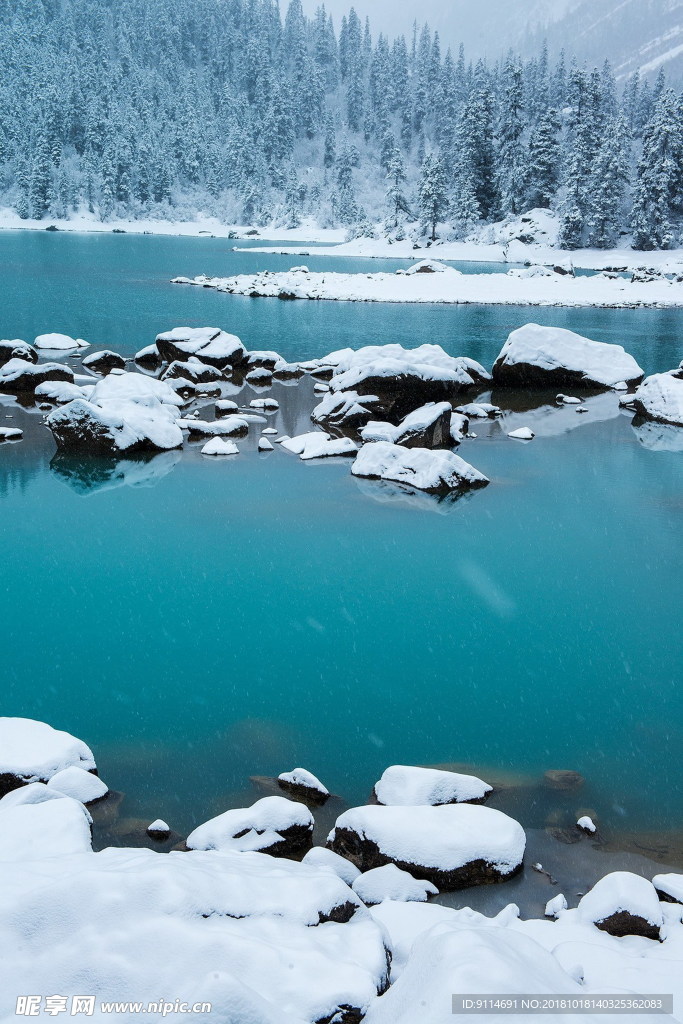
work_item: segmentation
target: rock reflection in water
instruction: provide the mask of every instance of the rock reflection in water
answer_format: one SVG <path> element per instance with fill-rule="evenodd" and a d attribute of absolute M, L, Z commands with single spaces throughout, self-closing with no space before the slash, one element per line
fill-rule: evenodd
<path fill-rule="evenodd" d="M 59 453 L 50 461 L 50 469 L 55 476 L 77 493 L 85 496 L 98 491 L 115 489 L 122 486 L 139 487 L 152 487 L 173 470 L 182 457 L 181 451 L 175 450 L 152 455 L 119 459 L 115 458 L 81 456 Z"/>
<path fill-rule="evenodd" d="M 417 490 L 408 486 L 385 480 L 366 480 L 354 477 L 355 482 L 360 492 L 365 496 L 383 504 L 400 504 L 414 510 L 431 512 L 443 515 L 448 515 L 456 511 L 456 506 L 473 496 L 471 491 L 450 492 L 442 495 Z"/>

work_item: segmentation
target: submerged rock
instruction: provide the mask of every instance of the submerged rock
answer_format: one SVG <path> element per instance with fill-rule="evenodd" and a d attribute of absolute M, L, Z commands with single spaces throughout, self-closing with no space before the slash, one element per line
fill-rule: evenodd
<path fill-rule="evenodd" d="M 593 341 L 566 329 L 529 324 L 510 333 L 493 367 L 492 374 L 496 384 L 507 386 L 554 387 L 558 385 L 606 390 L 623 381 L 634 385 L 643 379 L 644 373 L 633 358 L 620 346 Z"/>
<path fill-rule="evenodd" d="M 458 456 L 451 452 L 439 452 L 417 448 L 409 449 L 387 442 L 377 442 L 364 445 L 351 468 L 354 476 L 392 481 L 437 494 L 486 486 L 489 482 L 488 478 Z"/>
<path fill-rule="evenodd" d="M 597 928 L 614 936 L 638 935 L 658 941 L 663 921 L 662 911 L 654 885 L 645 878 L 627 871 L 616 871 L 605 876 L 579 901 L 578 912 L 582 922 L 595 924 Z"/>
<path fill-rule="evenodd" d="M 553 789 L 564 791 L 574 791 L 582 787 L 585 780 L 581 774 L 573 770 L 547 770 L 544 774 L 544 781 L 546 785 Z"/>
<path fill-rule="evenodd" d="M 451 804 L 440 806 L 370 806 L 351 809 L 340 816 L 328 838 L 329 848 L 352 861 L 364 872 L 391 862 L 417 877 L 430 881 L 441 890 L 452 890 L 474 885 L 503 881 L 521 870 L 526 840 L 521 825 L 500 811 L 469 804 Z"/>

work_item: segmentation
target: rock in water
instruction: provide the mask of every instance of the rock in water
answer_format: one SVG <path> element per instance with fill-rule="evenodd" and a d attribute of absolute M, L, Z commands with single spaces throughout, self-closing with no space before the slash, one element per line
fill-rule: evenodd
<path fill-rule="evenodd" d="M 274 796 L 263 798 L 250 807 L 229 810 L 196 828 L 186 839 L 187 849 L 208 850 L 258 851 L 277 856 L 288 856 L 300 852 L 310 846 L 314 824 L 312 815 L 304 804 L 288 800 L 283 797 Z"/>
<path fill-rule="evenodd" d="M 82 339 L 75 339 L 64 334 L 56 333 L 42 334 L 35 338 L 34 345 L 36 349 L 59 350 L 69 350 L 89 347 L 89 344 Z"/>
<path fill-rule="evenodd" d="M 660 938 L 663 917 L 655 886 L 647 879 L 627 871 L 616 871 L 605 876 L 579 901 L 578 910 L 580 919 L 585 923 L 594 923 L 599 929 L 616 936 L 637 935 L 656 940 Z"/>
<path fill-rule="evenodd" d="M 105 783 L 97 776 L 79 766 L 72 765 L 56 773 L 47 783 L 48 788 L 75 799 L 86 805 L 90 804 L 104 798 L 109 791 Z"/>
<path fill-rule="evenodd" d="M 48 381 L 64 381 L 74 384 L 74 374 L 70 367 L 60 363 L 48 362 L 38 365 L 22 358 L 11 358 L 0 369 L 0 392 L 19 393 L 35 391 L 37 386 Z"/>
<path fill-rule="evenodd" d="M 119 354 L 111 350 L 103 350 L 89 355 L 82 360 L 83 366 L 90 370 L 100 374 L 106 375 L 113 369 L 124 369 L 127 361 Z"/>
<path fill-rule="evenodd" d="M 147 403 L 127 402 L 105 402 L 101 405 L 86 400 L 76 400 L 49 415 L 47 423 L 59 448 L 66 451 L 85 452 L 90 454 L 109 455 L 122 452 L 162 451 L 181 447 L 183 442 L 182 431 L 178 425 L 176 409 L 162 404 L 155 399 L 150 399 Z"/>
<path fill-rule="evenodd" d="M 61 770 L 74 766 L 81 768 L 88 772 L 97 771 L 92 752 L 83 742 L 65 732 L 57 730 L 42 722 L 28 719 L 2 717 L 0 721 L 0 795 L 27 784 L 40 781 L 46 783 Z"/>
<path fill-rule="evenodd" d="M 153 839 L 160 841 L 165 840 L 170 836 L 171 830 L 169 825 L 164 821 L 160 819 L 157 819 L 147 827 L 147 834 Z"/>
<path fill-rule="evenodd" d="M 683 378 L 678 375 L 680 370 L 669 373 L 656 374 L 646 378 L 631 398 L 631 403 L 638 414 L 649 420 L 683 427 Z"/>
<path fill-rule="evenodd" d="M 374 793 L 378 803 L 385 805 L 402 806 L 428 805 L 433 806 L 458 803 L 483 803 L 492 792 L 492 787 L 477 777 L 431 768 L 394 765 L 385 770 L 380 780 L 375 784 Z"/>
<path fill-rule="evenodd" d="M 452 804 L 440 806 L 370 806 L 351 809 L 340 816 L 328 838 L 329 848 L 352 861 L 364 872 L 391 862 L 417 877 L 430 881 L 441 890 L 452 890 L 474 885 L 503 881 L 521 870 L 525 846 L 525 833 L 520 824 L 501 812 L 485 807 L 466 804 Z"/>
<path fill-rule="evenodd" d="M 322 804 L 327 800 L 330 794 L 328 790 L 317 777 L 310 772 L 302 768 L 297 768 L 290 772 L 282 773 L 278 776 L 278 786 L 295 798 Z"/>
<path fill-rule="evenodd" d="M 246 352 L 239 338 L 217 328 L 194 328 L 180 327 L 156 336 L 156 346 L 163 360 L 170 363 L 176 360 L 186 360 L 188 356 L 196 356 L 200 361 L 224 370 L 228 367 L 242 364 L 246 357 Z"/>
<path fill-rule="evenodd" d="M 239 454 L 239 449 L 235 443 L 221 437 L 213 437 L 201 448 L 201 454 L 207 456 L 231 456 Z"/>
<path fill-rule="evenodd" d="M 12 359 L 18 358 L 34 364 L 38 362 L 38 353 L 31 345 L 19 339 L 12 340 L 0 340 L 0 367 Z"/>
<path fill-rule="evenodd" d="M 322 400 L 313 410 L 311 418 L 314 422 L 326 427 L 333 427 L 343 430 L 355 431 L 360 429 L 368 423 L 374 416 L 382 412 L 382 404 L 378 396 L 370 395 L 360 395 L 355 391 L 342 391 L 340 392 L 328 392 Z"/>
<path fill-rule="evenodd" d="M 486 486 L 489 482 L 488 478 L 458 456 L 448 451 L 439 452 L 416 448 L 410 449 L 388 442 L 377 442 L 364 445 L 351 468 L 354 476 L 392 481 L 432 493 L 438 494 Z"/>
<path fill-rule="evenodd" d="M 632 357 L 621 346 L 592 341 L 566 329 L 528 324 L 510 334 L 495 363 L 492 372 L 494 381 L 499 385 L 540 387 L 571 386 L 603 390 L 611 388 L 623 381 L 635 385 L 643 379 L 644 373 Z"/>
<path fill-rule="evenodd" d="M 584 778 L 578 772 L 571 770 L 549 770 L 544 773 L 544 780 L 547 786 L 553 789 L 565 791 L 569 791 L 576 790 L 582 787 L 584 783 Z"/>
<path fill-rule="evenodd" d="M 396 426 L 387 423 L 370 421 L 360 433 L 365 441 L 387 441 L 410 448 L 426 448 L 430 449 L 449 448 L 453 445 L 451 433 L 452 405 L 443 401 L 442 403 L 429 403 L 410 413 Z"/>

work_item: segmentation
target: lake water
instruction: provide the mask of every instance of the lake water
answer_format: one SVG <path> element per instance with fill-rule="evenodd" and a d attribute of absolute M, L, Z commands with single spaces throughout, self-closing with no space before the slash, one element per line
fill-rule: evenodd
<path fill-rule="evenodd" d="M 537 424 L 538 438 L 529 446 L 511 442 L 499 424 L 473 424 L 479 438 L 465 443 L 460 453 L 491 478 L 491 486 L 453 505 L 397 500 L 379 486 L 351 478 L 347 459 L 307 465 L 279 450 L 259 456 L 250 437 L 238 459 L 215 463 L 201 457 L 197 446 L 134 464 L 58 459 L 40 413 L 0 399 L 0 424 L 23 426 L 25 441 L 0 447 L 2 714 L 41 718 L 90 742 L 106 782 L 127 793 L 127 814 L 163 818 L 181 830 L 248 797 L 248 778 L 304 765 L 348 801 L 364 800 L 384 766 L 393 763 L 470 763 L 480 770 L 520 772 L 533 780 L 549 768 L 572 768 L 586 776 L 586 788 L 563 809 L 595 808 L 607 827 L 679 829 L 683 818 L 680 614 L 683 596 L 683 452 L 648 450 L 625 416 L 596 398 L 585 418 L 554 409 L 542 395 L 535 410 L 520 396 L 506 396 L 510 422 Z M 0 336 L 27 338 L 48 330 L 64 331 L 129 355 L 172 325 L 215 324 L 240 335 L 248 348 L 275 348 L 291 360 L 312 357 L 343 346 L 396 341 L 410 347 L 430 340 L 490 365 L 510 330 L 530 320 L 566 326 L 598 339 L 621 342 L 651 372 L 681 360 L 681 312 L 359 305 L 246 299 L 169 285 L 170 276 L 285 268 L 300 261 L 286 257 L 232 253 L 225 239 L 0 232 Z M 297 387 L 276 385 L 271 392 L 282 404 L 272 423 L 288 433 L 307 429 L 314 397 L 309 379 Z M 525 825 L 543 825 L 549 801 L 529 801 Z M 337 267 L 330 259 L 306 257 L 312 269 Z"/>

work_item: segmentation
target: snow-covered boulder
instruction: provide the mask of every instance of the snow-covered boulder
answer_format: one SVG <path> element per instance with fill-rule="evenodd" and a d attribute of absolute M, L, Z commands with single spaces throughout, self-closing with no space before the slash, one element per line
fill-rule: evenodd
<path fill-rule="evenodd" d="M 89 370 L 99 374 L 106 375 L 113 369 L 125 369 L 126 361 L 121 355 L 114 351 L 110 350 L 102 350 L 88 355 L 82 360 L 83 366 Z"/>
<path fill-rule="evenodd" d="M 161 366 L 163 361 L 156 344 L 152 344 L 143 348 L 136 353 L 134 357 L 135 362 L 141 366 L 151 369 L 156 369 Z"/>
<path fill-rule="evenodd" d="M 46 782 L 63 769 L 75 766 L 90 772 L 95 771 L 96 767 L 92 752 L 85 743 L 66 732 L 54 729 L 46 723 L 23 718 L 0 717 L 0 795 L 32 782 Z"/>
<path fill-rule="evenodd" d="M 36 337 L 33 344 L 36 349 L 56 350 L 63 350 L 65 351 L 89 347 L 89 343 L 81 339 L 75 339 L 67 335 L 59 333 L 47 333 Z"/>
<path fill-rule="evenodd" d="M 107 786 L 99 777 L 77 765 L 72 765 L 54 774 L 47 783 L 48 788 L 77 800 L 86 805 L 102 799 L 109 791 Z"/>
<path fill-rule="evenodd" d="M 467 435 L 469 431 L 469 421 L 468 417 L 460 413 L 452 412 L 450 418 L 450 440 L 452 445 L 460 445 Z"/>
<path fill-rule="evenodd" d="M 232 400 L 222 399 L 215 403 L 215 410 L 216 416 L 223 416 L 238 412 L 239 408 L 238 404 Z"/>
<path fill-rule="evenodd" d="M 429 402 L 448 401 L 468 388 L 491 381 L 490 375 L 481 365 L 467 358 L 449 356 L 440 346 L 426 344 L 414 349 L 405 349 L 396 343 L 382 346 L 368 346 L 340 357 L 330 381 L 332 392 L 355 391 L 360 395 L 380 396 L 391 419 L 400 419 L 416 408 Z"/>
<path fill-rule="evenodd" d="M 477 777 L 443 770 L 421 767 L 394 765 L 386 769 L 374 788 L 374 796 L 380 804 L 409 806 L 422 805 L 437 805 L 461 803 L 483 803 L 492 791 L 492 787 Z"/>
<path fill-rule="evenodd" d="M 450 269 L 446 264 L 435 260 L 425 259 L 413 264 L 402 272 L 407 276 L 419 274 L 425 274 L 442 273 Z"/>
<path fill-rule="evenodd" d="M 683 874 L 677 873 L 665 873 L 654 876 L 652 881 L 660 901 L 683 904 Z"/>
<path fill-rule="evenodd" d="M 482 402 L 476 402 L 458 406 L 454 411 L 470 418 L 477 418 L 484 419 L 489 418 L 493 419 L 503 414 L 502 410 L 497 406 L 490 403 Z"/>
<path fill-rule="evenodd" d="M 303 449 L 300 454 L 300 458 L 304 461 L 333 457 L 346 457 L 356 455 L 358 448 L 351 438 L 346 436 L 338 438 L 329 438 L 319 433 L 313 436 L 309 436 Z M 287 447 L 285 442 L 282 447 Z"/>
<path fill-rule="evenodd" d="M 332 871 L 350 887 L 361 874 L 360 870 L 347 859 L 324 847 L 313 847 L 302 857 L 302 863 L 310 866 Z"/>
<path fill-rule="evenodd" d="M 560 893 L 547 901 L 544 912 L 546 917 L 554 919 L 558 919 L 561 914 L 568 908 L 568 904 L 565 895 Z"/>
<path fill-rule="evenodd" d="M 485 476 L 454 453 L 446 451 L 442 452 L 416 448 L 409 449 L 389 442 L 377 442 L 364 445 L 353 463 L 352 472 L 354 476 L 392 481 L 435 494 L 466 490 L 485 486 L 490 481 Z"/>
<path fill-rule="evenodd" d="M 455 1000 L 460 993 L 496 998 L 506 994 L 531 994 L 541 998 L 547 995 L 585 995 L 585 990 L 562 968 L 554 955 L 529 936 L 494 926 L 473 928 L 439 925 L 418 936 L 413 945 L 405 968 L 386 993 L 373 1002 L 363 1024 L 450 1024 L 460 1016 L 454 1016 Z M 511 1015 L 502 1012 L 493 1016 L 484 1014 L 482 1019 L 501 1023 Z M 417 906 L 416 910 L 429 909 Z"/>
<path fill-rule="evenodd" d="M 139 373 L 114 370 L 104 378 L 98 380 L 90 396 L 90 402 L 103 406 L 107 403 L 137 403 L 146 407 L 154 400 L 164 405 L 179 407 L 183 405 L 183 401 L 167 382 Z"/>
<path fill-rule="evenodd" d="M 274 447 L 270 440 L 265 437 L 261 437 L 258 442 L 258 450 L 261 452 L 266 452 L 273 451 Z"/>
<path fill-rule="evenodd" d="M 582 922 L 595 924 L 597 928 L 614 936 L 637 935 L 652 939 L 659 939 L 663 920 L 662 911 L 655 887 L 649 880 L 628 871 L 617 871 L 604 876 L 580 901 L 578 907 L 579 916 Z"/>
<path fill-rule="evenodd" d="M 353 889 L 364 903 L 369 906 L 376 905 L 386 900 L 392 900 L 406 902 L 426 902 L 430 895 L 438 895 L 438 888 L 427 880 L 421 880 L 391 863 L 370 870 L 360 875 L 353 883 Z"/>
<path fill-rule="evenodd" d="M 199 419 L 182 419 L 178 421 L 180 427 L 195 435 L 210 437 L 244 437 L 248 435 L 249 425 L 246 419 L 240 416 L 229 415 L 218 420 L 212 421 L 207 421 Z"/>
<path fill-rule="evenodd" d="M 273 796 L 263 798 L 250 807 L 229 810 L 199 826 L 187 837 L 186 844 L 189 850 L 215 850 L 258 851 L 277 856 L 287 856 L 305 849 L 310 845 L 314 824 L 312 815 L 304 804 L 288 800 L 283 797 Z"/>
<path fill-rule="evenodd" d="M 92 401 L 76 400 L 51 413 L 46 420 L 59 449 L 92 454 L 108 454 L 171 450 L 182 446 L 183 436 L 177 420 L 177 411 L 174 407 L 162 404 L 151 396 L 146 402 L 124 401 L 106 401 L 99 405 Z"/>
<path fill-rule="evenodd" d="M 303 434 L 287 437 L 281 441 L 282 448 L 296 455 L 302 455 L 308 443 L 317 443 L 323 441 L 328 441 L 330 438 L 328 434 L 320 431 L 312 431 Z"/>
<path fill-rule="evenodd" d="M 353 862 L 364 872 L 391 862 L 419 878 L 425 878 L 442 890 L 452 890 L 472 885 L 502 881 L 518 872 L 522 865 L 525 846 L 525 833 L 520 824 L 500 811 L 469 804 L 451 804 L 439 806 L 372 806 L 353 808 L 340 816 L 328 838 L 328 847 Z"/>
<path fill-rule="evenodd" d="M 534 440 L 535 434 L 528 426 L 523 426 L 508 432 L 507 436 L 515 440 L 526 441 Z"/>
<path fill-rule="evenodd" d="M 44 794 L 29 793 L 23 790 L 6 795 L 0 802 L 0 862 L 4 867 L 6 862 L 28 862 L 91 852 L 91 817 L 81 802 L 55 791 Z"/>
<path fill-rule="evenodd" d="M 13 441 L 21 440 L 23 436 L 23 430 L 15 427 L 4 427 L 0 427 L 0 442 Z"/>
<path fill-rule="evenodd" d="M 74 384 L 74 374 L 70 367 L 56 362 L 48 362 L 37 365 L 22 358 L 11 358 L 0 369 L 0 392 L 20 393 L 35 391 L 37 386 L 47 381 L 65 381 Z"/>
<path fill-rule="evenodd" d="M 596 834 L 597 828 L 592 818 L 588 815 L 583 815 L 577 820 L 576 824 L 579 829 L 584 832 L 591 835 Z"/>
<path fill-rule="evenodd" d="M 295 768 L 292 772 L 281 773 L 278 777 L 278 784 L 283 790 L 296 799 L 318 803 L 324 803 L 329 797 L 329 791 L 315 775 L 303 768 Z"/>
<path fill-rule="evenodd" d="M 239 449 L 235 443 L 229 440 L 216 436 L 205 443 L 201 450 L 201 455 L 212 456 L 231 456 L 239 454 Z"/>
<path fill-rule="evenodd" d="M 78 398 L 87 398 L 86 390 L 78 386 L 67 381 L 58 381 L 50 380 L 42 383 L 37 386 L 34 393 L 36 400 L 52 402 L 58 404 L 65 404 Z"/>
<path fill-rule="evenodd" d="M 671 373 L 659 373 L 647 377 L 638 388 L 632 397 L 631 404 L 637 413 L 649 420 L 677 426 L 683 426 L 683 379 Z"/>
<path fill-rule="evenodd" d="M 249 384 L 260 387 L 268 387 L 272 384 L 273 378 L 272 372 L 264 367 L 259 367 L 249 371 L 244 378 Z"/>
<path fill-rule="evenodd" d="M 279 360 L 275 365 L 273 369 L 273 377 L 278 380 L 283 381 L 295 380 L 299 379 L 303 376 L 305 371 L 296 363 L 289 363 L 284 360 Z"/>
<path fill-rule="evenodd" d="M 31 363 L 36 363 L 38 360 L 38 353 L 32 346 L 20 339 L 16 339 L 10 340 L 4 339 L 0 341 L 0 367 L 12 359 L 18 358 Z"/>
<path fill-rule="evenodd" d="M 0 910 L 3 956 L 0 961 L 0 1020 L 14 1019 L 17 992 L 93 993 L 99 1001 L 119 1001 L 123 988 L 145 1004 L 167 996 L 174 1002 L 208 1002 L 212 1008 L 205 1018 L 225 1024 L 308 1024 L 326 1021 L 359 1021 L 379 992 L 386 988 L 388 970 L 382 930 L 352 891 L 330 871 L 250 853 L 171 853 L 165 857 L 148 849 L 113 849 L 67 859 L 54 857 L 40 862 L 3 864 L 3 898 Z M 141 1015 L 135 1010 L 115 1015 L 120 1024 L 137 1024 Z M 161 1022 L 162 1013 L 150 1013 L 149 1021 Z"/>
<path fill-rule="evenodd" d="M 396 427 L 389 423 L 370 421 L 361 431 L 361 437 L 367 441 L 386 441 L 406 447 L 434 449 L 451 447 L 451 424 L 452 408 L 449 402 L 429 403 L 411 412 Z"/>
<path fill-rule="evenodd" d="M 225 380 L 225 375 L 223 371 L 194 357 L 190 357 L 187 361 L 177 360 L 172 361 L 163 374 L 161 379 L 166 380 L 177 378 L 188 380 L 195 384 L 202 383 L 211 383 L 218 381 Z"/>
<path fill-rule="evenodd" d="M 372 395 L 360 395 L 355 391 L 342 391 L 336 392 L 328 391 L 312 412 L 311 418 L 314 422 L 326 427 L 352 431 L 359 430 L 364 426 L 378 413 L 382 411 L 382 404 L 378 396 Z"/>
<path fill-rule="evenodd" d="M 620 346 L 593 341 L 566 329 L 540 326 L 532 323 L 516 330 L 510 334 L 493 367 L 493 377 L 497 384 L 509 386 L 554 387 L 558 385 L 607 390 L 622 381 L 634 385 L 643 379 L 644 373 L 633 358 Z"/>
<path fill-rule="evenodd" d="M 166 822 L 161 819 L 155 819 L 147 828 L 147 834 L 153 839 L 160 841 L 168 839 L 171 834 L 171 828 Z"/>
<path fill-rule="evenodd" d="M 188 356 L 195 356 L 202 361 L 223 370 L 227 367 L 242 364 L 246 356 L 246 350 L 238 337 L 216 328 L 194 328 L 180 327 L 156 336 L 156 346 L 163 360 L 170 363 L 175 360 L 186 360 Z"/>
<path fill-rule="evenodd" d="M 269 398 L 259 398 L 251 400 L 249 404 L 251 408 L 271 412 L 277 411 L 279 408 L 279 404 L 275 399 Z"/>

